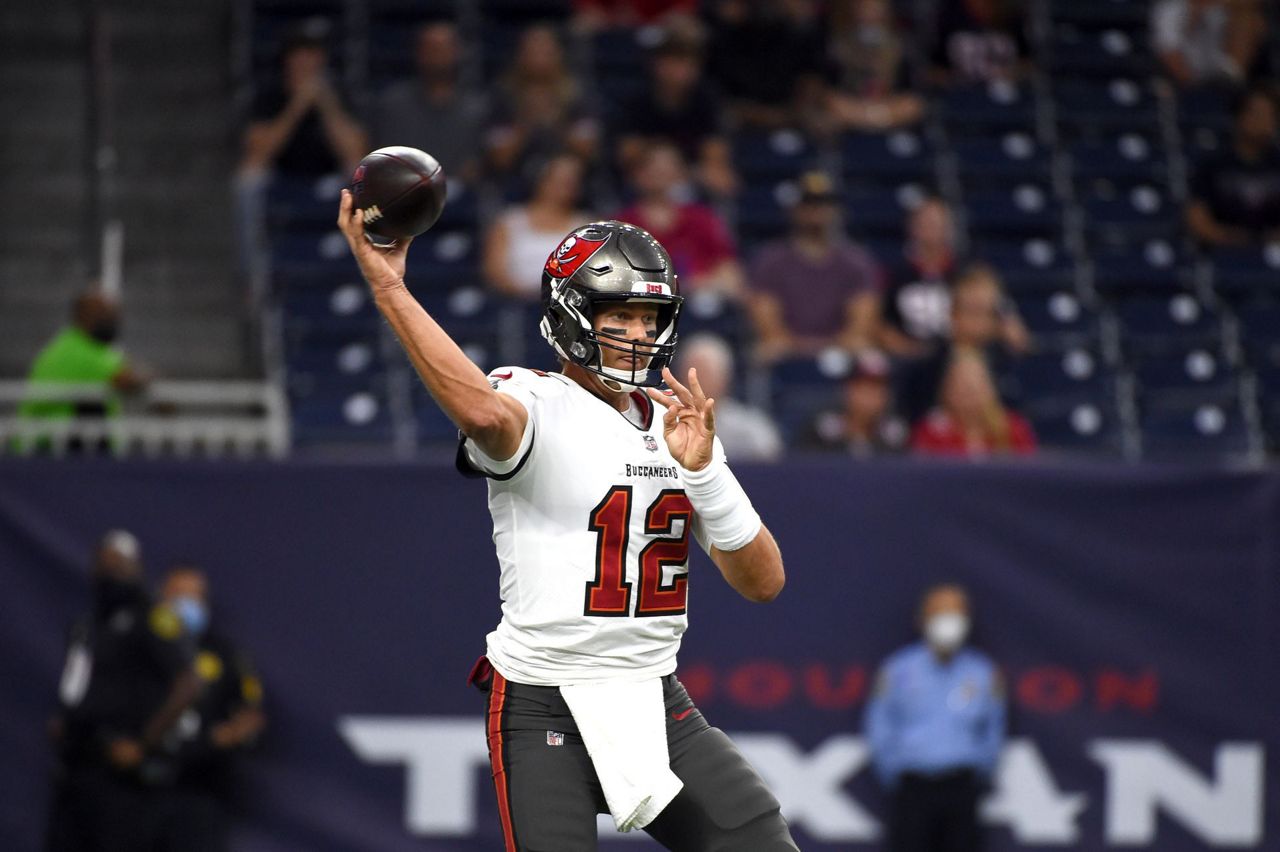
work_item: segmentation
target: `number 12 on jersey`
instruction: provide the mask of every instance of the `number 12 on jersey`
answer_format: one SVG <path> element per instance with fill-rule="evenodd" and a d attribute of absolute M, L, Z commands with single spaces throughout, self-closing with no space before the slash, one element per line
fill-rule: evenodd
<path fill-rule="evenodd" d="M 663 584 L 663 567 L 687 564 L 689 528 L 693 509 L 683 490 L 667 489 L 662 491 L 646 510 L 644 531 L 646 535 L 670 536 L 677 520 L 683 520 L 681 535 L 676 538 L 658 538 L 646 545 L 639 555 L 639 593 L 634 615 L 640 617 L 681 615 L 686 612 L 688 572 L 675 576 L 669 584 Z M 631 486 L 614 486 L 591 512 L 589 529 L 597 534 L 595 579 L 586 585 L 584 614 L 588 616 L 624 617 L 631 614 L 633 584 L 626 581 L 626 565 L 633 493 Z"/>

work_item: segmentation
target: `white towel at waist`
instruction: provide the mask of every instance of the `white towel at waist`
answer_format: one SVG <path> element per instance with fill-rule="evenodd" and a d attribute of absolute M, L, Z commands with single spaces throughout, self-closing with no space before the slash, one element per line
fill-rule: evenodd
<path fill-rule="evenodd" d="M 658 677 L 636 682 L 607 681 L 599 683 L 561 686 L 560 690 L 569 708 L 590 755 L 616 826 L 622 832 L 644 827 L 657 817 L 684 786 L 670 768 L 662 684 Z"/>

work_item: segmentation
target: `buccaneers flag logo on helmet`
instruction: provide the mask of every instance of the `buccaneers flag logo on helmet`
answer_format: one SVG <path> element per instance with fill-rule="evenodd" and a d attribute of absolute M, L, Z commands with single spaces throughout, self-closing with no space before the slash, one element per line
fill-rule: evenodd
<path fill-rule="evenodd" d="M 561 279 L 570 277 L 598 250 L 609 240 L 607 235 L 602 239 L 589 239 L 574 234 L 569 236 L 549 258 L 544 269 L 551 277 Z"/>

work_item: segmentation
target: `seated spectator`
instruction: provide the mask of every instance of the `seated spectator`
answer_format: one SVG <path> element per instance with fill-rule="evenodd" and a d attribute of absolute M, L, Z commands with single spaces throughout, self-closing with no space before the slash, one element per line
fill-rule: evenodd
<path fill-rule="evenodd" d="M 931 61 L 931 75 L 935 82 L 945 85 L 958 85 L 1018 79 L 1028 71 L 1029 46 L 1026 35 L 1026 15 L 1021 0 L 940 0 Z"/>
<path fill-rule="evenodd" d="M 898 358 L 919 358 L 929 355 L 946 338 L 950 306 L 950 280 L 959 263 L 956 229 L 951 211 L 945 201 L 937 197 L 924 200 L 907 217 L 907 240 L 902 255 L 886 265 L 887 281 L 878 333 L 880 348 Z"/>
<path fill-rule="evenodd" d="M 481 93 L 461 86 L 459 79 L 460 49 L 456 25 L 445 20 L 423 24 L 416 34 L 415 53 L 416 77 L 396 83 L 385 90 L 376 105 L 373 124 L 373 148 L 405 144 L 429 152 L 440 162 L 448 175 L 468 182 L 479 175 L 480 140 L 486 115 L 485 101 Z"/>
<path fill-rule="evenodd" d="M 995 374 L 1000 375 L 1011 361 L 1031 351 L 1032 340 L 1012 301 L 1005 296 L 999 277 L 994 269 L 985 263 L 970 263 L 957 277 L 950 291 L 950 319 L 947 337 L 932 354 L 920 361 L 903 365 L 900 398 L 904 415 L 914 422 L 934 404 L 947 366 L 958 351 L 969 350 L 981 353 Z"/>
<path fill-rule="evenodd" d="M 797 442 L 797 448 L 804 450 L 845 453 L 860 458 L 902 452 L 910 432 L 905 422 L 894 414 L 889 361 L 881 352 L 867 349 L 856 356 L 843 383 L 840 408 L 820 411 L 805 428 Z"/>
<path fill-rule="evenodd" d="M 1152 48 L 1170 78 L 1182 87 L 1219 83 L 1236 84 L 1247 79 L 1266 37 L 1266 20 L 1255 0 L 1159 0 L 1151 9 Z"/>
<path fill-rule="evenodd" d="M 957 350 L 947 367 L 942 383 L 937 406 L 913 427 L 911 450 L 924 455 L 959 456 L 977 459 L 1002 454 L 1026 455 L 1035 452 L 1036 442 L 1030 423 L 1020 415 L 1005 408 L 997 395 L 994 382 L 983 357 L 975 350 Z"/>
<path fill-rule="evenodd" d="M 540 298 L 543 267 L 566 233 L 590 219 L 590 215 L 579 208 L 583 175 L 583 165 L 575 155 L 563 154 L 545 164 L 535 186 L 533 197 L 525 204 L 509 207 L 491 226 L 486 237 L 483 268 L 487 284 L 498 292 L 513 298 L 536 301 Z"/>
<path fill-rule="evenodd" d="M 589 164 L 594 162 L 599 138 L 598 123 L 583 95 L 581 88 L 567 67 L 562 46 L 553 28 L 536 24 L 523 33 L 513 60 L 498 86 L 490 125 L 485 140 L 490 168 L 500 177 L 514 177 L 528 185 L 532 184 L 534 175 L 522 170 L 564 151 L 572 152 Z"/>
<path fill-rule="evenodd" d="M 761 248 L 752 267 L 749 285 L 749 305 L 758 335 L 760 355 L 768 360 L 794 355 L 814 354 L 832 346 L 854 351 L 871 345 L 879 306 L 881 279 L 880 269 L 869 253 L 845 237 L 838 196 L 828 176 L 820 172 L 811 172 L 800 177 L 800 197 L 791 210 L 791 234 Z"/>
<path fill-rule="evenodd" d="M 826 107 L 827 73 L 824 28 L 815 0 L 719 0 L 711 5 L 710 20 L 712 31 L 711 70 L 728 102 L 730 116 L 739 124 L 767 128 L 800 128 L 819 135 L 831 130 L 831 119 Z"/>
<path fill-rule="evenodd" d="M 698 0 L 574 0 L 574 27 L 581 32 L 590 32 L 609 29 L 627 29 L 656 24 L 666 17 L 673 15 L 695 15 L 698 10 Z"/>
<path fill-rule="evenodd" d="M 703 73 L 701 34 L 686 27 L 670 26 L 663 30 L 661 41 L 653 47 L 649 61 L 648 88 L 622 110 L 615 129 L 618 162 L 624 173 L 632 170 L 648 144 L 664 140 L 676 146 L 689 164 L 693 164 L 698 183 L 712 196 L 721 197 L 735 194 L 739 182 L 732 166 L 730 146 L 725 136 L 719 100 Z"/>
<path fill-rule="evenodd" d="M 843 0 L 832 5 L 832 30 L 831 51 L 839 67 L 836 85 L 830 94 L 830 108 L 843 128 L 867 132 L 878 132 L 913 124 L 920 120 L 924 111 L 924 99 L 905 89 L 904 45 L 900 33 L 896 30 L 888 0 Z"/>
<path fill-rule="evenodd" d="M 1234 135 L 1230 148 L 1198 167 L 1190 184 L 1187 223 L 1193 236 L 1205 246 L 1242 246 L 1280 239 L 1280 149 L 1277 144 L 1277 105 L 1274 97 L 1264 89 L 1253 89 L 1243 95 L 1236 106 Z"/>
<path fill-rule="evenodd" d="M 678 376 L 685 376 L 690 368 L 694 369 L 706 396 L 715 401 L 715 428 L 729 458 L 734 461 L 774 461 L 782 454 L 782 442 L 777 428 L 766 412 L 741 402 L 731 395 L 730 387 L 734 376 L 734 354 L 724 339 L 709 333 L 699 333 L 681 342 L 676 372 Z"/>
<path fill-rule="evenodd" d="M 44 422 L 52 427 L 79 418 L 117 417 L 120 413 L 120 401 L 109 391 L 136 392 L 145 386 L 148 377 L 130 364 L 123 352 L 114 345 L 120 330 L 120 315 L 118 303 L 97 290 L 90 290 L 77 297 L 73 304 L 71 324 L 61 330 L 38 354 L 28 375 L 28 382 L 45 386 L 60 384 L 101 387 L 105 394 L 102 400 L 78 401 L 32 398 L 19 405 L 19 417 L 26 421 L 23 429 L 40 433 L 37 423 Z M 52 442 L 48 435 L 38 434 L 29 440 L 17 439 L 12 447 L 17 451 L 48 450 Z M 105 439 L 99 442 L 71 441 L 66 448 L 72 452 L 107 451 L 110 443 Z"/>
<path fill-rule="evenodd" d="M 342 97 L 328 76 L 327 22 L 317 19 L 308 22 L 293 32 L 286 42 L 282 57 L 282 77 L 279 85 L 259 92 L 253 104 L 251 122 L 245 132 L 241 171 L 245 173 L 273 172 L 297 177 L 317 177 L 336 172 L 350 173 L 370 148 L 363 128 L 352 116 Z"/>
<path fill-rule="evenodd" d="M 711 293 L 736 298 L 742 291 L 742 273 L 733 241 L 727 227 L 713 209 L 705 205 L 685 200 L 690 194 L 685 164 L 678 149 L 668 142 L 649 145 L 638 162 L 632 178 L 638 201 L 619 213 L 617 218 L 648 230 L 668 251 L 680 280 L 681 291 L 686 294 Z"/>

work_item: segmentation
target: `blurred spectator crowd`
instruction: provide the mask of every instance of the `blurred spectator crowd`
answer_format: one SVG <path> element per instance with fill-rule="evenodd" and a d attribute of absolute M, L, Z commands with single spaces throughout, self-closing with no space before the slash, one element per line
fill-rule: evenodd
<path fill-rule="evenodd" d="M 1116 457 L 1256 459 L 1280 440 L 1280 144 L 1277 125 L 1278 9 L 1256 0 L 623 0 L 256 0 L 247 30 L 246 125 L 238 184 L 246 213 L 246 262 L 264 277 L 279 314 L 297 444 L 429 447 L 451 443 L 454 435 L 387 340 L 333 224 L 337 191 L 364 152 L 387 145 L 417 146 L 438 157 L 451 180 L 444 218 L 413 247 L 407 279 L 415 293 L 481 366 L 554 364 L 536 331 L 541 263 L 568 229 L 594 218 L 619 218 L 647 228 L 671 251 L 687 301 L 681 327 L 685 359 L 735 398 L 722 415 L 726 443 L 735 458 L 772 458 L 791 450 L 868 455 L 903 452 L 978 457 L 1051 449 Z"/>

